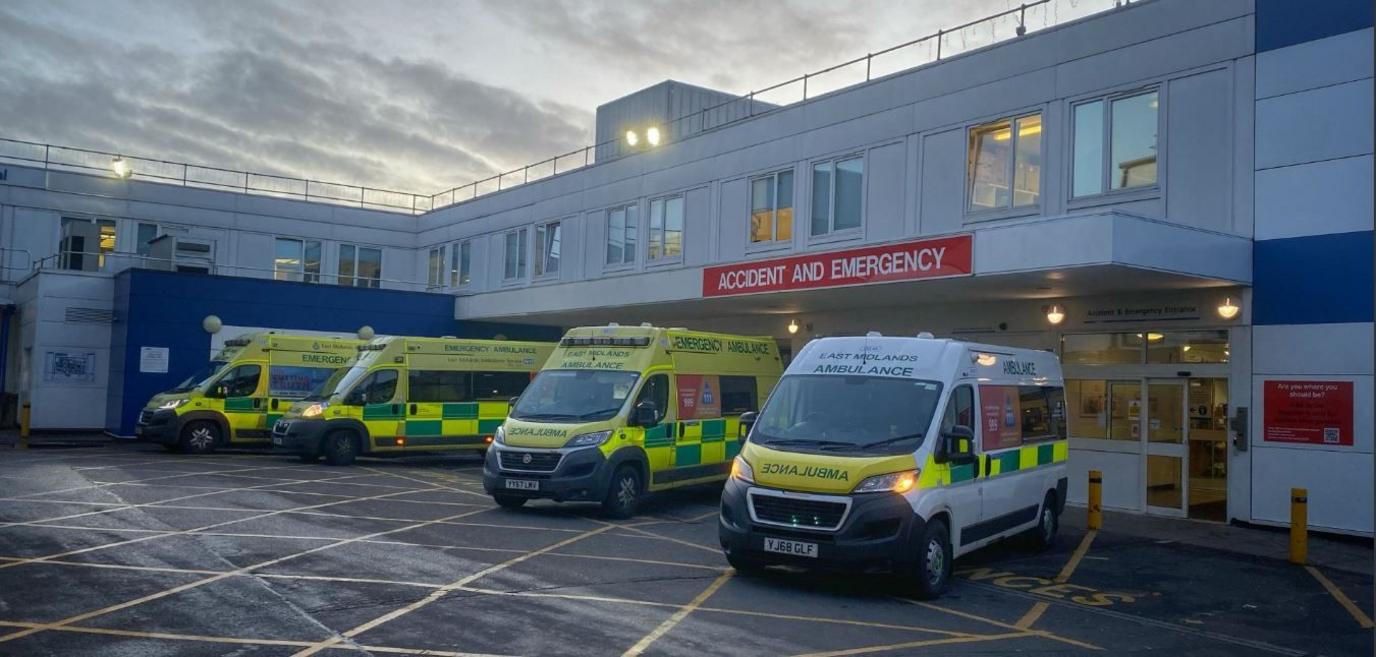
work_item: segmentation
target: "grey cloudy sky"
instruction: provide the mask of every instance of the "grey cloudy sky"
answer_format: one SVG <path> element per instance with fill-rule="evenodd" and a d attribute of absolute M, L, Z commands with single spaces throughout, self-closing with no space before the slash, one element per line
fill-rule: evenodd
<path fill-rule="evenodd" d="M 432 193 L 591 143 L 595 106 L 667 78 L 741 93 L 1007 8 L 1015 0 L 861 0 L 845 3 L 798 0 L 611 0 L 571 2 L 502 0 L 326 1 L 11 0 L 0 4 L 0 136 L 315 179 Z"/>

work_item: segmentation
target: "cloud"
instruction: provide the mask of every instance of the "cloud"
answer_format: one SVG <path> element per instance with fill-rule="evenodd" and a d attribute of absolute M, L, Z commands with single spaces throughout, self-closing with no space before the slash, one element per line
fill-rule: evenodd
<path fill-rule="evenodd" d="M 97 31 L 80 32 L 16 5 L 0 5 L 0 40 L 13 55 L 0 60 L 0 116 L 6 116 L 3 135 L 216 166 L 431 194 L 584 145 L 591 140 L 591 114 L 585 110 L 529 98 L 515 91 L 470 79 L 435 61 L 380 56 L 315 15 L 267 4 L 247 3 L 139 7 L 161 25 L 148 26 L 150 33 L 200 34 L 195 48 L 164 48 L 154 39 L 129 44 Z"/>

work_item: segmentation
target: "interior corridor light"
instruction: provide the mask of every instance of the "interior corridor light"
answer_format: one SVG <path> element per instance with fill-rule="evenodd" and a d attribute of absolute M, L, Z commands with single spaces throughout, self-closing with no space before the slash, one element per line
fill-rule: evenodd
<path fill-rule="evenodd" d="M 1221 318 L 1229 320 L 1235 318 L 1240 311 L 1240 307 L 1235 304 L 1231 299 L 1231 297 L 1227 297 L 1217 308 L 1217 313 Z"/>
<path fill-rule="evenodd" d="M 791 320 L 787 328 L 788 332 L 791 334 L 795 334 L 799 331 L 799 326 L 796 320 Z"/>
<path fill-rule="evenodd" d="M 1059 325 L 1064 321 L 1065 317 L 1064 309 L 1058 305 L 1053 305 L 1047 310 L 1046 317 L 1049 323 L 1053 325 Z"/>
<path fill-rule="evenodd" d="M 625 134 L 625 138 L 628 145 L 634 147 L 639 143 L 639 137 L 637 133 L 633 130 L 627 130 Z"/>
<path fill-rule="evenodd" d="M 121 156 L 115 156 L 111 163 L 111 169 L 116 176 L 122 178 L 129 178 L 133 172 L 131 165 Z"/>
<path fill-rule="evenodd" d="M 646 137 L 647 141 L 650 146 L 655 146 L 659 145 L 661 137 L 659 129 L 656 127 L 649 127 L 646 132 Z"/>

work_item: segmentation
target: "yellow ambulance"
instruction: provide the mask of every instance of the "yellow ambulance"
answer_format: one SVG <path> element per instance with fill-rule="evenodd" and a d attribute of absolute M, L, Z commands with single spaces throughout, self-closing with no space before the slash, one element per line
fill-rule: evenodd
<path fill-rule="evenodd" d="M 770 337 L 749 337 L 648 326 L 611 326 L 574 328 L 563 337 L 547 364 L 513 407 L 484 463 L 484 488 L 503 507 L 519 507 L 531 498 L 598 502 L 613 517 L 630 517 L 645 492 L 724 480 L 738 448 L 739 416 L 757 409 L 778 381 L 782 368 L 776 342 Z"/>
<path fill-rule="evenodd" d="M 330 465 L 347 465 L 360 455 L 382 456 L 424 452 L 485 450 L 507 414 L 511 399 L 521 394 L 554 349 L 554 343 L 438 338 L 382 337 L 358 347 L 358 355 L 352 366 L 335 374 L 308 397 L 297 403 L 273 426 L 272 441 L 275 451 L 297 454 L 303 461 L 314 461 L 322 455 Z"/>
<path fill-rule="evenodd" d="M 818 338 L 802 348 L 759 415 L 742 419 L 749 428 L 747 443 L 735 461 L 720 504 L 719 538 L 729 563 L 743 573 L 775 564 L 890 571 L 905 578 L 920 598 L 937 597 L 948 582 L 953 559 L 1005 537 L 1022 534 L 1041 548 L 1053 542 L 1066 494 L 1066 415 L 1061 367 L 1054 353 L 933 338 L 925 333 L 915 337 L 885 337 L 873 332 L 865 337 Z"/>
<path fill-rule="evenodd" d="M 155 396 L 141 411 L 135 430 L 137 438 L 162 444 L 169 449 L 197 453 L 209 452 L 217 447 L 265 445 L 269 440 L 270 429 L 294 401 L 300 399 L 350 361 L 364 340 L 294 335 L 271 332 L 254 332 L 228 340 L 207 366 L 175 388 Z"/>

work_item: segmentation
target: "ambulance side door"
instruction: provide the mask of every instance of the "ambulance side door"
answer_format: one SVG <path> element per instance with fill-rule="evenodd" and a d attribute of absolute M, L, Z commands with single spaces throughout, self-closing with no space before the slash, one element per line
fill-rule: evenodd
<path fill-rule="evenodd" d="M 246 363 L 237 366 L 220 378 L 211 391 L 211 396 L 223 399 L 223 411 L 232 433 L 228 438 L 231 442 L 266 440 L 268 436 L 265 426 L 264 393 L 265 386 L 263 373 L 266 363 Z"/>
<path fill-rule="evenodd" d="M 969 529 L 978 524 L 983 518 L 983 507 L 984 483 L 978 466 L 980 437 L 981 433 L 977 420 L 978 416 L 973 386 L 963 383 L 954 386 L 948 398 L 940 427 L 942 440 L 956 427 L 968 427 L 974 434 L 972 447 L 975 451 L 976 462 L 963 464 L 949 463 L 938 466 L 949 468 L 945 482 L 945 494 L 952 518 L 951 536 L 952 542 L 956 547 L 969 542 Z"/>

